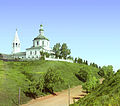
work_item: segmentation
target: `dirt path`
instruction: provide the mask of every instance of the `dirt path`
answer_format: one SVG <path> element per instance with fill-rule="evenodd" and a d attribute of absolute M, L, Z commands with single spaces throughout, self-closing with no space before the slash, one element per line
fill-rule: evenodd
<path fill-rule="evenodd" d="M 24 106 L 68 106 L 68 90 L 64 90 L 64 91 L 57 93 L 57 96 L 50 95 L 38 98 L 34 100 L 32 100 L 27 104 L 21 105 Z M 70 103 L 73 103 L 73 98 L 79 98 L 84 96 L 85 94 L 86 93 L 82 92 L 82 86 L 81 85 L 70 89 Z"/>
<path fill-rule="evenodd" d="M 42 97 L 32 100 L 27 104 L 23 104 L 22 106 L 68 106 L 68 90 L 64 90 L 64 91 L 57 93 L 57 96 L 50 95 Z M 70 104 L 74 103 L 73 102 L 73 97 L 75 100 L 76 101 L 80 98 L 84 97 L 86 94 L 83 90 L 81 85 L 77 86 L 73 88 L 70 89 Z M 101 78 L 100 81 L 101 84 L 102 82 L 104 79 L 105 78 Z"/>

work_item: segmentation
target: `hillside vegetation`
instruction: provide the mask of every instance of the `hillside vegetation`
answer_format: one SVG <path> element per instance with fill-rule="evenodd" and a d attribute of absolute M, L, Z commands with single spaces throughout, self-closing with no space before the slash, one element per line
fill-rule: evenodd
<path fill-rule="evenodd" d="M 78 102 L 73 105 L 74 106 L 119 106 L 120 104 L 120 70 L 119 70 L 113 75 L 109 75 L 109 76 L 108 78 L 108 74 L 106 78 L 101 85 L 99 85 L 89 94 L 83 98 L 81 98 Z"/>
<path fill-rule="evenodd" d="M 99 69 L 94 67 L 83 64 L 74 63 L 60 62 L 50 61 L 46 61 L 42 60 L 44 61 L 37 61 L 19 62 L 6 62 L 0 61 L 0 106 L 14 106 L 18 105 L 18 97 L 19 93 L 18 92 L 20 87 L 21 91 L 21 104 L 25 103 L 32 98 L 34 98 L 51 93 L 48 90 L 49 90 L 52 90 L 48 88 L 52 88 L 52 89 L 54 92 L 63 90 L 68 88 L 68 84 L 70 84 L 71 87 L 82 84 L 83 82 L 80 81 L 78 77 L 76 77 L 76 73 L 78 73 L 82 68 L 86 68 L 86 72 L 90 71 L 91 73 L 93 72 L 94 74 L 92 75 L 99 75 L 97 74 L 99 70 Z M 48 83 L 44 82 L 48 80 L 50 80 L 50 82 Z M 51 76 L 53 77 L 50 79 L 46 79 L 50 77 Z M 59 82 L 60 78 L 63 81 Z M 47 91 L 45 88 L 47 88 L 48 89 Z M 48 74 L 46 73 L 50 73 L 50 75 Z"/>

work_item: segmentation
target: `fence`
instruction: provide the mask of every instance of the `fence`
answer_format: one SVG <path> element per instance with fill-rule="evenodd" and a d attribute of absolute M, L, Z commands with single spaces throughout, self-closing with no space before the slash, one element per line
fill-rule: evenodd
<path fill-rule="evenodd" d="M 65 59 L 61 59 L 49 58 L 45 58 L 45 60 L 52 61 L 63 61 L 73 63 L 73 60 L 66 59 L 65 61 Z"/>

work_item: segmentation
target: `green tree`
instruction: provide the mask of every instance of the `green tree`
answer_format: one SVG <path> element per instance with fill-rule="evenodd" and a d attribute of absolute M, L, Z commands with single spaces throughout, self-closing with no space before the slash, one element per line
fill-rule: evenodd
<path fill-rule="evenodd" d="M 80 71 L 76 73 L 75 74 L 78 79 L 84 82 L 86 82 L 88 78 L 88 72 L 86 70 L 82 69 L 80 69 Z"/>
<path fill-rule="evenodd" d="M 66 43 L 63 43 L 61 47 L 61 55 L 65 60 L 69 54 L 70 55 L 71 52 L 70 49 L 69 50 Z"/>
<path fill-rule="evenodd" d="M 82 62 L 83 62 L 81 58 L 78 58 L 77 63 L 82 64 Z"/>
<path fill-rule="evenodd" d="M 77 61 L 77 58 L 75 58 L 74 63 L 77 63 L 78 59 Z"/>
<path fill-rule="evenodd" d="M 3 59 L 3 56 L 0 52 L 0 59 Z"/>
<path fill-rule="evenodd" d="M 70 56 L 67 58 L 73 60 L 73 58 L 74 57 Z"/>
<path fill-rule="evenodd" d="M 98 68 L 99 68 L 98 65 L 93 62 L 94 63 L 90 63 L 90 67 L 91 66 Z"/>
<path fill-rule="evenodd" d="M 114 75 L 113 66 L 111 65 L 107 65 L 109 66 L 103 66 L 98 73 L 101 77 L 108 78 Z"/>
<path fill-rule="evenodd" d="M 89 75 L 89 78 L 87 82 L 85 83 L 83 83 L 82 88 L 86 90 L 87 92 L 88 93 L 95 89 L 96 87 L 99 83 L 99 79 L 98 79 L 94 76 Z"/>
<path fill-rule="evenodd" d="M 44 77 L 45 84 L 45 88 L 48 92 L 53 93 L 54 93 L 54 90 L 55 84 L 58 84 L 63 82 L 63 78 L 62 78 L 60 73 L 57 71 L 50 68 L 46 73 Z"/>
<path fill-rule="evenodd" d="M 40 56 L 41 54 L 40 60 L 45 60 L 45 53 L 42 51 L 40 51 Z"/>
<path fill-rule="evenodd" d="M 53 50 L 55 53 L 56 58 L 58 58 L 60 55 L 60 51 L 61 53 L 60 49 L 61 47 L 60 43 L 56 43 L 56 45 L 54 45 Z"/>
<path fill-rule="evenodd" d="M 49 58 L 50 54 L 47 52 L 44 53 L 47 58 Z"/>
<path fill-rule="evenodd" d="M 39 79 L 35 80 L 37 79 L 32 78 L 32 81 L 31 78 L 26 80 L 28 84 L 24 90 L 24 92 L 26 95 L 27 96 L 33 98 L 35 98 L 41 95 L 42 94 L 44 93 L 42 92 L 44 88 L 44 80 L 43 75 L 40 75 Z"/>
<path fill-rule="evenodd" d="M 88 61 L 86 59 L 85 64 L 88 65 Z"/>

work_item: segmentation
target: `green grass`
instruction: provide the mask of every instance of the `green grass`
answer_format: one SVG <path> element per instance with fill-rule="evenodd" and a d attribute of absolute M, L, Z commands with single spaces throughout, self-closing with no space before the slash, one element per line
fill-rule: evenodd
<path fill-rule="evenodd" d="M 21 88 L 21 103 L 25 103 L 29 100 L 32 98 L 30 98 L 25 96 L 25 95 L 23 92 L 24 88 L 25 90 L 28 85 L 27 78 L 22 72 L 24 71 L 28 73 L 33 75 L 34 79 L 36 79 L 36 80 L 40 78 L 40 75 L 46 73 L 49 68 L 51 68 L 55 70 L 60 72 L 61 76 L 63 77 L 64 83 L 59 85 L 55 85 L 55 91 L 60 91 L 68 88 L 68 83 L 72 87 L 79 85 L 82 83 L 75 75 L 75 73 L 79 71 L 81 67 L 91 68 L 95 74 L 96 75 L 99 70 L 98 69 L 91 66 L 83 65 L 85 64 L 69 63 L 65 62 L 49 61 L 37 61 L 19 62 L 6 62 L 0 61 L 0 106 L 16 106 L 18 103 L 18 91 L 20 86 Z"/>
<path fill-rule="evenodd" d="M 120 104 L 120 71 L 119 71 L 116 73 L 111 77 L 103 81 L 103 83 L 97 87 L 96 88 L 95 90 L 85 97 L 80 99 L 75 105 L 71 105 L 74 106 L 80 106 L 78 105 L 83 106 L 119 106 Z"/>

